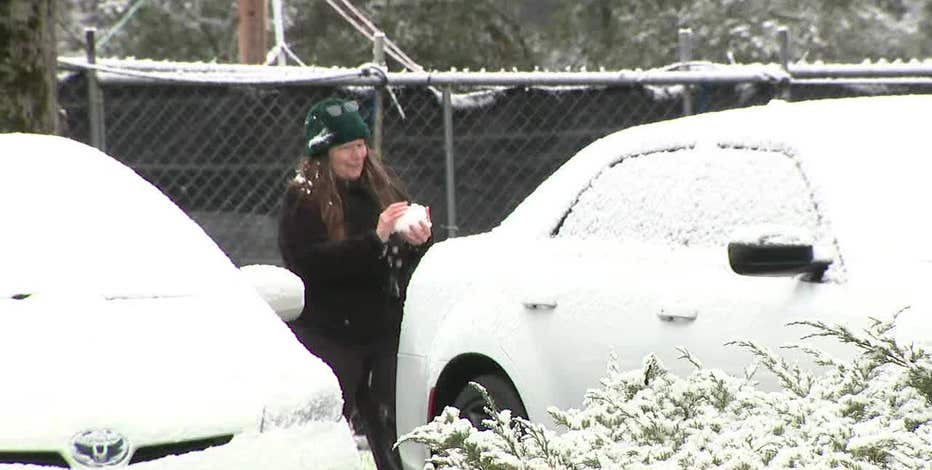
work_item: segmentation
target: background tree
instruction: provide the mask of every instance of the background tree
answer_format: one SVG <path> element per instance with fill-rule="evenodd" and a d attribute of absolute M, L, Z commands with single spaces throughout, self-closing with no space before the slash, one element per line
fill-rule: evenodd
<path fill-rule="evenodd" d="M 100 30 L 99 54 L 103 56 L 149 58 L 162 60 L 236 62 L 236 32 L 237 4 L 236 0 L 192 0 L 181 3 L 165 0 L 67 0 L 58 23 L 62 29 L 62 50 L 72 54 L 80 54 L 83 47 L 83 27 L 94 26 Z M 532 67 L 535 55 L 532 42 L 536 35 L 532 29 L 525 27 L 521 15 L 529 2 L 502 2 L 495 0 L 452 1 L 448 0 L 353 0 L 353 4 L 370 18 L 412 57 L 427 68 L 444 69 L 451 67 L 466 68 Z M 286 37 L 290 47 L 305 63 L 329 66 L 355 66 L 372 60 L 372 44 L 323 0 L 285 0 Z"/>
<path fill-rule="evenodd" d="M 932 1 L 926 1 L 922 7 L 922 11 L 919 16 L 918 35 L 920 42 L 920 51 L 925 54 L 928 55 L 932 54 Z"/>
<path fill-rule="evenodd" d="M 452 1 L 448 0 L 357 0 L 352 3 L 377 24 L 402 50 L 425 68 L 443 70 L 451 67 L 476 69 L 513 67 L 526 68 L 533 67 L 536 56 L 533 45 L 537 33 L 525 25 L 520 16 L 522 3 L 491 0 Z M 372 44 L 324 1 L 288 1 L 286 8 L 287 27 L 286 34 L 291 48 L 307 63 L 330 65 L 355 66 L 372 60 Z M 389 62 L 391 69 L 399 68 L 397 64 Z"/>
<path fill-rule="evenodd" d="M 388 33 L 408 54 L 427 67 L 441 70 L 453 67 L 477 69 L 482 68 L 495 69 L 516 67 L 520 69 L 531 69 L 536 63 L 536 53 L 535 48 L 538 32 L 528 26 L 520 16 L 520 3 L 495 0 L 447 1 L 385 0 L 377 12 Z"/>
<path fill-rule="evenodd" d="M 159 60 L 237 62 L 237 28 L 238 12 L 236 0 L 189 0 L 182 2 L 167 0 L 66 0 L 62 5 L 59 20 L 62 54 L 83 56 L 84 40 L 83 31 L 85 27 L 96 27 L 98 31 L 98 55 L 104 57 L 133 57 Z"/>
<path fill-rule="evenodd" d="M 858 62 L 866 58 L 920 58 L 932 56 L 932 0 L 616 0 L 351 0 L 412 58 L 427 69 L 444 70 L 451 67 L 477 69 L 519 68 L 527 70 L 539 65 L 554 69 L 568 67 L 647 68 L 667 65 L 677 60 L 677 31 L 688 26 L 694 31 L 694 58 L 718 62 L 770 62 L 778 60 L 777 28 L 788 26 L 793 40 L 793 59 Z M 65 0 L 62 4 L 63 51 L 80 54 L 85 24 L 98 25 L 103 39 L 108 31 L 116 31 L 99 50 L 102 56 L 204 61 L 236 62 L 236 0 Z M 304 63 L 328 66 L 354 66 L 372 60 L 371 43 L 337 14 L 325 0 L 284 0 L 287 41 Z"/>
<path fill-rule="evenodd" d="M 817 30 L 822 34 L 811 34 L 814 39 L 809 46 L 810 60 L 830 60 L 850 62 L 858 62 L 866 58 L 875 59 L 883 58 L 887 59 L 925 57 L 932 55 L 932 49 L 923 48 L 919 28 L 923 15 L 929 13 L 921 8 L 925 2 L 927 11 L 930 4 L 927 0 L 864 0 L 848 1 L 834 0 L 805 5 L 802 15 L 817 19 Z"/>
<path fill-rule="evenodd" d="M 655 1 L 603 0 L 563 0 L 554 15 L 553 34 L 548 35 L 546 64 L 553 66 L 603 66 L 613 68 L 655 67 L 677 62 L 677 33 L 679 28 L 688 27 L 694 32 L 693 57 L 719 62 L 733 61 L 743 63 L 776 61 L 779 48 L 776 37 L 779 26 L 788 26 L 792 37 L 794 59 L 820 60 L 839 62 L 859 62 L 866 58 L 912 58 L 932 54 L 927 41 L 923 47 L 919 26 L 932 11 L 927 2 L 920 0 L 827 0 L 816 2 L 796 0 L 746 1 L 724 0 L 659 0 Z"/>
<path fill-rule="evenodd" d="M 56 0 L 0 0 L 0 132 L 27 132 L 52 134 L 56 132 L 57 122 L 57 106 L 55 80 L 56 51 L 53 21 Z"/>

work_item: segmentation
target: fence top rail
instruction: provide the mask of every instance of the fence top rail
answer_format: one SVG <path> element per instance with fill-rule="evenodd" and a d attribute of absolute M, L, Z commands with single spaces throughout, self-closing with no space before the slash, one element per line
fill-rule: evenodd
<path fill-rule="evenodd" d="M 388 72 L 381 68 L 370 64 L 355 68 L 339 68 L 188 63 L 105 59 L 90 65 L 84 58 L 59 58 L 60 68 L 67 70 L 94 70 L 98 72 L 98 79 L 105 83 L 147 84 L 172 83 L 234 85 L 266 85 L 270 86 L 322 84 L 344 86 L 543 86 L 596 86 L 663 85 L 713 83 L 784 83 L 807 78 L 884 78 L 901 77 L 932 78 L 932 61 L 901 63 L 852 64 L 790 64 L 786 70 L 778 64 L 735 65 L 731 64 L 694 63 L 678 64 L 663 69 L 604 71 L 535 71 L 531 72 L 499 71 Z"/>
<path fill-rule="evenodd" d="M 894 77 L 932 77 L 932 60 L 907 62 L 846 64 L 797 63 L 788 65 L 788 71 L 795 78 L 843 78 L 858 77 L 862 78 L 881 77 L 887 78 Z"/>
<path fill-rule="evenodd" d="M 387 83 L 401 85 L 456 86 L 563 86 L 586 85 L 664 85 L 709 83 L 707 82 L 734 83 L 758 82 L 775 83 L 787 81 L 790 77 L 777 67 L 755 69 L 699 70 L 668 71 L 664 70 L 637 71 L 561 72 L 453 72 L 407 73 L 389 74 Z"/>
<path fill-rule="evenodd" d="M 788 80 L 788 76 L 778 65 L 747 66 L 727 65 L 685 65 L 689 70 L 667 70 L 575 71 L 491 72 L 479 71 L 413 72 L 388 72 L 373 65 L 365 65 L 358 68 L 332 68 L 281 66 L 262 66 L 231 64 L 202 64 L 102 59 L 95 64 L 89 64 L 82 58 L 59 58 L 60 67 L 69 70 L 94 70 L 98 72 L 98 79 L 105 83 L 151 84 L 161 82 L 204 84 L 294 85 L 321 84 L 356 86 L 396 85 L 401 86 L 555 86 L 594 85 L 654 85 L 717 82 L 763 82 L 774 83 Z"/>

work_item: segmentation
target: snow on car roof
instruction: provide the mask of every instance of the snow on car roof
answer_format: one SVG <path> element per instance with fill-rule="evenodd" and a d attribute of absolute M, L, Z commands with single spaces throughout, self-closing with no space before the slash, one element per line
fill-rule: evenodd
<path fill-rule="evenodd" d="M 28 134 L 1 134 L 0 141 L 4 156 L 0 161 L 0 203 L 9 225 L 0 239 L 0 252 L 7 268 L 4 273 L 16 272 L 16 279 L 0 277 L 0 286 L 10 286 L 15 281 L 19 288 L 35 288 L 33 282 L 49 283 L 56 280 L 71 286 L 85 282 L 107 291 L 100 293 L 128 296 L 144 295 L 148 293 L 181 294 L 234 270 L 231 262 L 207 235 L 161 192 L 118 161 L 89 146 L 62 137 Z"/>
<path fill-rule="evenodd" d="M 928 218 L 923 216 L 925 202 L 932 197 L 924 181 L 932 164 L 924 145 L 928 109 L 932 109 L 932 96 L 892 96 L 886 97 L 852 98 L 791 103 L 776 101 L 764 106 L 710 113 L 639 126 L 613 133 L 590 144 L 554 173 L 495 230 L 500 233 L 528 233 L 538 236 L 547 236 L 589 181 L 605 167 L 625 156 L 706 145 L 722 145 L 783 151 L 799 157 L 803 171 L 816 187 L 818 202 L 833 214 L 833 227 L 847 235 L 852 243 L 868 242 L 856 239 L 879 236 L 878 230 L 859 230 L 866 225 L 893 229 L 914 248 L 920 240 L 931 236 Z"/>

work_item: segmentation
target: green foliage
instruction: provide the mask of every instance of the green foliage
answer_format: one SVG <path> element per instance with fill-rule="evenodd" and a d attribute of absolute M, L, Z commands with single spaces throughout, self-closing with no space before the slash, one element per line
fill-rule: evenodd
<path fill-rule="evenodd" d="M 914 344 L 900 346 L 890 334 L 897 317 L 909 307 L 906 307 L 895 313 L 893 321 L 887 322 L 871 318 L 872 323 L 863 336 L 856 335 L 843 325 L 828 325 L 822 322 L 804 321 L 791 323 L 791 325 L 802 325 L 811 327 L 816 331 L 802 338 L 831 337 L 845 344 L 849 344 L 861 350 L 862 360 L 854 372 L 863 380 L 867 379 L 883 364 L 893 364 L 906 370 L 906 384 L 923 396 L 928 404 L 932 405 L 932 370 L 929 366 L 929 353 L 919 346 Z"/>
<path fill-rule="evenodd" d="M 517 3 L 492 0 L 451 1 L 447 0 L 353 0 L 353 4 L 376 24 L 415 61 L 430 69 L 465 68 L 531 68 L 536 59 L 532 44 L 536 33 L 519 19 Z M 79 54 L 83 46 L 83 26 L 98 26 L 100 38 L 125 18 L 118 31 L 99 51 L 101 56 L 134 57 L 188 61 L 237 62 L 237 0 L 205 0 L 186 2 L 174 2 L 166 0 L 125 0 L 82 16 L 74 1 L 66 3 L 65 49 Z M 364 35 L 356 30 L 323 0 L 284 0 L 285 34 L 290 47 L 303 62 L 317 65 L 354 67 L 372 60 L 372 44 Z M 274 41 L 269 13 L 269 48 Z M 391 69 L 399 69 L 401 65 L 389 60 Z M 85 25 L 76 25 L 74 21 L 83 21 Z"/>
<path fill-rule="evenodd" d="M 781 468 L 926 469 L 932 455 L 932 406 L 927 399 L 932 357 L 919 346 L 898 344 L 890 334 L 894 322 L 876 321 L 862 333 L 853 333 L 845 327 L 817 322 L 799 322 L 814 331 L 805 338 L 827 337 L 852 346 L 860 353 L 853 361 L 837 361 L 812 348 L 798 347 L 830 370 L 818 377 L 755 343 L 746 341 L 734 343 L 750 351 L 760 363 L 783 383 L 784 392 L 760 392 L 749 379 L 729 376 L 721 371 L 705 368 L 684 349 L 681 358 L 692 362 L 697 369 L 683 380 L 669 373 L 655 355 L 646 356 L 639 370 L 621 371 L 613 354 L 599 388 L 586 392 L 583 410 L 548 410 L 563 432 L 558 434 L 522 419 L 512 419 L 508 411 L 497 411 L 486 394 L 491 419 L 485 432 L 476 430 L 451 407 L 437 419 L 400 439 L 428 445 L 434 452 L 428 467 L 436 469 L 575 469 L 620 468 L 744 469 Z"/>
<path fill-rule="evenodd" d="M 664 66 L 678 61 L 677 30 L 687 27 L 693 31 L 693 59 L 744 63 L 777 61 L 780 49 L 776 33 L 781 26 L 788 27 L 792 38 L 791 58 L 856 63 L 866 58 L 920 58 L 932 55 L 932 3 L 915 0 L 854 0 L 811 2 L 796 0 L 751 1 L 745 0 L 471 0 L 351 0 L 354 4 L 414 60 L 428 69 L 532 69 L 536 66 L 554 69 L 567 67 L 646 68 Z M 69 0 L 61 3 L 63 50 L 75 55 L 82 52 L 84 26 L 96 26 L 102 35 L 117 31 L 100 50 L 103 56 L 236 62 L 237 0 L 196 0 L 181 2 L 166 0 Z M 284 0 L 285 35 L 291 49 L 306 63 L 327 66 L 353 66 L 372 61 L 372 43 L 322 0 Z M 395 71 L 401 66 L 390 60 L 389 66 Z M 269 46 L 273 43 L 270 17 Z"/>
<path fill-rule="evenodd" d="M 909 376 L 908 385 L 918 390 L 920 394 L 926 398 L 927 403 L 932 404 L 932 371 L 918 368 L 910 369 Z"/>
<path fill-rule="evenodd" d="M 566 45 L 555 60 L 577 66 L 602 66 L 615 68 L 656 67 L 678 62 L 677 36 L 679 28 L 690 28 L 693 33 L 693 58 L 718 62 L 734 61 L 744 63 L 777 61 L 780 47 L 776 33 L 781 26 L 788 28 L 792 37 L 792 60 L 800 59 L 845 62 L 858 62 L 866 58 L 908 58 L 928 56 L 932 52 L 927 41 L 921 46 L 916 40 L 919 24 L 928 29 L 930 9 L 915 9 L 915 2 L 900 0 L 877 2 L 866 0 L 807 2 L 795 0 L 753 1 L 718 0 L 673 0 L 634 2 L 623 0 L 592 0 L 580 2 L 565 0 L 557 14 L 556 42 Z M 925 29 L 920 37 L 928 38 L 929 30 Z"/>
<path fill-rule="evenodd" d="M 736 345 L 744 348 L 750 351 L 753 355 L 757 357 L 758 362 L 771 371 L 776 375 L 784 389 L 790 391 L 800 397 L 805 397 L 810 393 L 814 379 L 812 375 L 795 364 L 789 363 L 782 357 L 763 347 L 752 341 L 736 341 L 725 344 L 728 345 Z"/>
<path fill-rule="evenodd" d="M 426 68 L 444 70 L 452 67 L 477 69 L 484 68 L 494 70 L 516 67 L 524 70 L 534 67 L 536 59 L 532 44 L 536 36 L 535 30 L 522 23 L 517 8 L 518 2 L 504 2 L 497 0 L 475 0 L 465 1 L 433 0 L 410 2 L 395 1 L 375 2 L 384 4 L 374 11 L 387 34 L 409 55 Z"/>
<path fill-rule="evenodd" d="M 119 0 L 100 2 L 96 10 L 84 11 L 74 2 L 62 2 L 61 41 L 61 53 L 83 55 L 84 43 L 84 27 L 97 27 L 98 55 L 102 57 L 134 57 L 160 60 L 237 62 L 237 0 L 203 0 L 179 2 L 160 0 Z"/>

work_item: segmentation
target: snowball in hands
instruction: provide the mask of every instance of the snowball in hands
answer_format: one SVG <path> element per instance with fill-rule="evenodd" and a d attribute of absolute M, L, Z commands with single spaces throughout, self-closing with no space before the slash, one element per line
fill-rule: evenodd
<path fill-rule="evenodd" d="M 396 222 L 394 228 L 394 232 L 399 233 L 406 232 L 416 225 L 420 222 L 424 221 L 429 228 L 431 224 L 427 208 L 418 204 L 410 204 L 404 213 Z"/>

